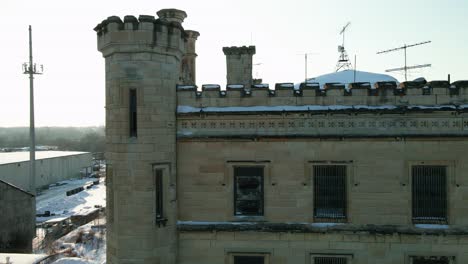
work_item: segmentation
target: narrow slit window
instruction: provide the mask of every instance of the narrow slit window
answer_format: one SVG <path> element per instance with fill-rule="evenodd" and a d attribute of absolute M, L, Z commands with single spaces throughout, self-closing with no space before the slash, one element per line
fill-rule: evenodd
<path fill-rule="evenodd" d="M 107 194 L 106 192 L 107 198 L 106 197 L 107 203 L 107 207 L 106 211 L 107 221 L 110 224 L 114 222 L 114 216 L 113 218 L 114 212 L 114 197 L 113 192 L 114 194 L 113 187 L 113 169 L 111 164 L 107 164 L 106 167 L 106 179 L 105 179 Z"/>
<path fill-rule="evenodd" d="M 418 166 L 412 166 L 412 216 L 414 224 L 447 224 L 447 178 L 446 174 L 447 168 L 445 166 L 416 165 Z"/>
<path fill-rule="evenodd" d="M 137 98 L 136 89 L 130 89 L 129 100 L 129 125 L 130 137 L 137 137 Z"/>
<path fill-rule="evenodd" d="M 162 223 L 164 226 L 167 220 L 164 215 L 164 200 L 163 173 L 163 169 L 156 169 L 155 172 L 155 217 L 156 223 L 159 227 Z"/>
<path fill-rule="evenodd" d="M 234 167 L 234 206 L 235 210 L 234 214 L 237 216 L 247 215 L 248 216 L 261 216 L 264 214 L 263 209 L 264 196 L 263 177 L 263 167 Z"/>
<path fill-rule="evenodd" d="M 345 222 L 347 218 L 346 170 L 346 165 L 317 165 L 313 167 L 314 203 L 314 218 L 318 221 L 323 221 L 327 222 L 334 221 Z"/>

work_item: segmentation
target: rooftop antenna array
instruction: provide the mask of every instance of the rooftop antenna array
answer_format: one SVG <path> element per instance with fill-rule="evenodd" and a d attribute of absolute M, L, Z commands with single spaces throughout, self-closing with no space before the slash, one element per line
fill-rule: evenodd
<path fill-rule="evenodd" d="M 415 43 L 417 44 L 406 45 L 406 44 L 401 47 L 391 49 L 377 52 L 377 54 L 380 54 L 387 53 L 400 50 L 404 50 L 404 67 L 389 69 L 386 70 L 386 72 L 403 71 L 404 71 L 405 77 L 405 81 L 407 81 L 407 74 L 408 70 L 413 69 L 429 67 L 431 67 L 431 64 L 424 64 L 411 66 L 407 66 L 407 48 L 413 47 L 425 44 L 431 43 L 431 41 L 423 41 L 425 42 Z"/>
<path fill-rule="evenodd" d="M 352 67 L 351 63 L 350 63 L 348 55 L 345 49 L 345 32 L 348 27 L 352 23 L 348 22 L 343 28 L 340 33 L 343 37 L 342 43 L 343 44 L 338 46 L 338 52 L 340 53 L 338 61 L 336 67 L 336 72 L 337 72 L 342 69 L 351 69 Z"/>

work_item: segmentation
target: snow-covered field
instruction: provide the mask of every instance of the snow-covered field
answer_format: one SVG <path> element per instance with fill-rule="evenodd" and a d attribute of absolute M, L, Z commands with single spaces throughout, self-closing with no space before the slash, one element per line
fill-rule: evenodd
<path fill-rule="evenodd" d="M 35 222 L 43 222 L 52 219 L 67 217 L 73 215 L 80 215 L 87 214 L 94 210 L 96 205 L 99 206 L 105 207 L 106 188 L 104 182 L 101 180 L 100 184 L 92 187 L 76 194 L 70 196 L 66 196 L 66 191 L 74 189 L 92 182 L 94 179 L 87 178 L 85 179 L 78 179 L 59 182 L 64 185 L 51 186 L 48 190 L 46 190 L 36 197 L 36 211 L 38 214 L 42 214 L 46 211 L 50 211 L 51 214 L 55 214 L 54 216 L 46 217 L 37 217 Z"/>

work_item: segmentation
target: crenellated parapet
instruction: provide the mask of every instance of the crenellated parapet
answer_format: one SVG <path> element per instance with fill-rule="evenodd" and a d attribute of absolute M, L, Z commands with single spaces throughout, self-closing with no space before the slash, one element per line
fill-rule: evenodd
<path fill-rule="evenodd" d="M 104 20 L 94 28 L 98 36 L 98 50 L 102 51 L 104 58 L 116 52 L 126 52 L 130 53 L 137 52 L 153 52 L 172 55 L 176 55 L 181 60 L 185 52 L 187 35 L 181 24 L 187 16 L 185 12 L 177 9 L 164 9 L 157 12 L 159 18 L 149 15 L 141 15 L 137 18 L 134 16 L 125 16 L 123 22 L 120 17 L 115 16 L 111 16 Z"/>
<path fill-rule="evenodd" d="M 373 84 L 366 82 L 351 83 L 347 85 L 340 83 L 316 83 L 310 82 L 297 85 L 290 83 L 276 83 L 273 89 L 267 84 L 259 84 L 248 86 L 241 84 L 229 84 L 223 89 L 218 85 L 202 85 L 201 91 L 197 90 L 197 85 L 177 86 L 178 105 L 198 107 L 233 107 L 256 106 L 290 106 L 313 105 L 325 106 L 332 105 L 367 105 L 371 106 L 386 105 L 402 106 L 421 105 L 427 106 L 448 105 L 461 105 L 468 104 L 468 81 L 456 81 L 451 84 L 446 81 L 432 81 L 422 84 L 411 82 L 406 82 L 398 84 L 394 82 L 377 82 Z"/>
<path fill-rule="evenodd" d="M 239 47 L 233 46 L 231 47 L 223 47 L 223 51 L 225 55 L 245 55 L 245 54 L 249 55 L 253 55 L 256 53 L 256 49 L 255 46 L 243 46 Z"/>

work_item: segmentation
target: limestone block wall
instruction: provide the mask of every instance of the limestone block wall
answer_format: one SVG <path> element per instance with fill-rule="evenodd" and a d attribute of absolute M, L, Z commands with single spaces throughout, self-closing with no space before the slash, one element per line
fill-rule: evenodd
<path fill-rule="evenodd" d="M 448 226 L 453 227 L 468 226 L 468 142 L 465 137 L 455 138 L 356 138 L 352 139 L 334 138 L 259 138 L 250 139 L 204 138 L 180 139 L 177 144 L 178 182 L 179 204 L 178 219 L 182 221 L 243 221 L 242 217 L 235 217 L 233 211 L 233 167 L 237 165 L 260 165 L 265 167 L 264 184 L 264 216 L 257 220 L 276 223 L 287 222 L 313 223 L 313 191 L 311 166 L 317 162 L 337 162 L 347 165 L 347 192 L 348 224 L 361 224 L 412 226 L 410 166 L 420 164 L 436 164 L 448 166 Z"/>
<path fill-rule="evenodd" d="M 311 258 L 315 255 L 342 256 L 348 256 L 351 264 L 394 264 L 398 263 L 409 264 L 411 256 L 447 256 L 457 264 L 468 262 L 468 239 L 466 235 L 429 235 L 421 234 L 417 235 L 399 234 L 374 234 L 366 232 L 357 232 L 335 233 L 331 232 L 315 233 L 262 232 L 231 232 L 216 231 L 212 232 L 179 232 L 179 264 L 186 264 L 219 263 L 228 264 L 230 255 L 234 253 L 259 253 L 269 257 L 269 264 L 312 264 Z"/>

